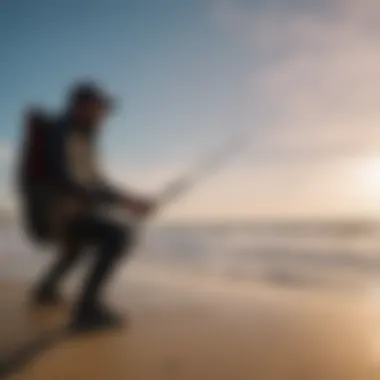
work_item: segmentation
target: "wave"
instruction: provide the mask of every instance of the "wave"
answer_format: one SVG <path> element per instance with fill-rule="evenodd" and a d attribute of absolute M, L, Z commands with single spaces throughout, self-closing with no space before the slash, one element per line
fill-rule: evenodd
<path fill-rule="evenodd" d="M 195 276 L 212 276 L 235 282 L 262 282 L 269 283 L 273 286 L 318 287 L 340 287 L 357 286 L 375 278 L 380 269 L 378 229 L 378 224 L 360 221 L 328 222 L 305 222 L 254 221 L 250 223 L 210 224 L 158 226 L 151 228 L 134 256 L 133 263 L 152 267 L 169 268 L 179 272 L 189 273 Z M 52 256 L 38 253 L 40 247 L 34 247 L 23 237 L 17 225 L 13 223 L 2 223 L 0 227 L 0 236 L 2 243 L 0 254 L 0 265 L 2 271 L 12 275 L 36 273 Z"/>

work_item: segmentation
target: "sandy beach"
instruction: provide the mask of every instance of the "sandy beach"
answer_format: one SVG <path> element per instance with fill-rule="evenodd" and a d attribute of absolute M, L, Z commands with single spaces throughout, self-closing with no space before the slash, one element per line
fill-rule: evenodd
<path fill-rule="evenodd" d="M 146 273 L 113 284 L 110 293 L 111 303 L 129 317 L 129 326 L 122 331 L 110 333 L 101 333 L 57 341 L 7 378 L 44 380 L 57 379 L 125 379 L 148 380 L 162 379 L 275 380 L 280 379 L 299 380 L 370 380 L 379 378 L 380 351 L 376 352 L 376 342 L 380 339 L 373 310 L 360 298 L 338 296 L 295 290 L 273 290 L 215 283 L 206 280 L 198 281 L 181 277 L 168 277 Z M 0 288 L 0 295 L 2 307 L 0 330 L 0 350 L 3 360 L 16 348 L 62 325 L 67 318 L 67 309 L 54 310 L 31 310 L 26 301 L 26 284 L 3 282 Z"/>

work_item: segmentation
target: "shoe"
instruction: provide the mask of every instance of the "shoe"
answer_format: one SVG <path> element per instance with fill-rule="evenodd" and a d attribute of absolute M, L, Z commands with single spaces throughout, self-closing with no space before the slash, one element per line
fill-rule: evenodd
<path fill-rule="evenodd" d="M 116 313 L 109 310 L 105 307 L 100 305 L 92 305 L 90 306 L 81 306 L 78 311 L 74 313 L 72 320 L 70 324 L 70 330 L 73 332 L 80 333 L 96 331 L 109 330 L 122 329 L 125 325 L 125 319 L 121 316 Z"/>
<path fill-rule="evenodd" d="M 32 298 L 32 303 L 37 306 L 48 307 L 56 307 L 64 303 L 63 297 L 56 291 L 56 289 L 45 286 L 41 286 L 33 293 Z"/>

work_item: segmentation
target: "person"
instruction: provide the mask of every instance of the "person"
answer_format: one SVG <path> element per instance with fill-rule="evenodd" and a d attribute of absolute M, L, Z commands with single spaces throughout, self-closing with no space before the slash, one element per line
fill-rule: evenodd
<path fill-rule="evenodd" d="M 38 305 L 49 306 L 57 305 L 61 301 L 60 286 L 65 276 L 73 269 L 89 247 L 93 247 L 94 261 L 85 280 L 78 299 L 73 308 L 70 323 L 71 328 L 79 331 L 123 326 L 123 318 L 105 305 L 102 293 L 107 282 L 125 252 L 130 252 L 135 238 L 133 230 L 105 215 L 100 212 L 102 207 L 115 206 L 124 208 L 139 218 L 146 218 L 154 212 L 155 201 L 123 192 L 108 183 L 101 175 L 96 160 L 96 142 L 102 123 L 112 109 L 112 100 L 102 89 L 92 82 L 76 84 L 70 92 L 65 111 L 54 124 L 49 142 L 49 164 L 52 178 L 49 189 L 49 226 L 59 251 L 57 259 L 39 281 L 32 292 L 33 302 Z"/>

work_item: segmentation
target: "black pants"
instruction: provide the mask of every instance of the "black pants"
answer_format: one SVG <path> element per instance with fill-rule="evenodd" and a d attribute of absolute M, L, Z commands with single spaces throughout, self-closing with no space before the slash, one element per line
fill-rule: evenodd
<path fill-rule="evenodd" d="M 133 234 L 131 229 L 127 229 L 123 226 L 108 220 L 93 216 L 88 216 L 73 220 L 68 229 L 65 244 L 58 259 L 53 265 L 42 281 L 42 286 L 46 288 L 55 289 L 58 287 L 60 281 L 67 272 L 72 269 L 85 252 L 88 247 L 94 247 L 95 260 L 93 266 L 90 270 L 85 281 L 79 301 L 79 307 L 92 307 L 99 302 L 100 293 L 105 283 L 112 273 L 113 269 L 127 250 L 131 249 L 133 241 Z"/>

